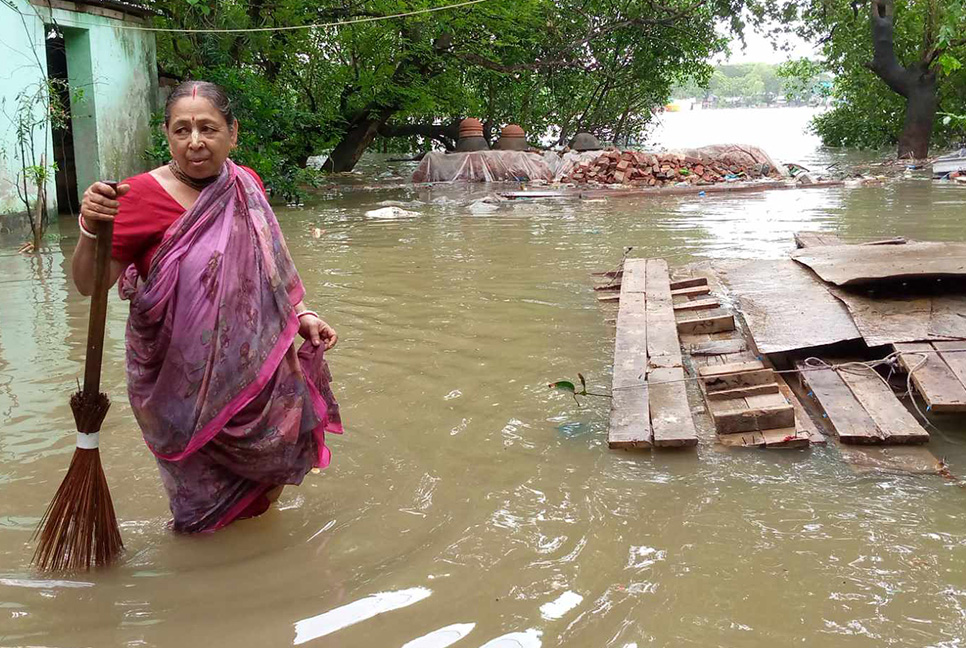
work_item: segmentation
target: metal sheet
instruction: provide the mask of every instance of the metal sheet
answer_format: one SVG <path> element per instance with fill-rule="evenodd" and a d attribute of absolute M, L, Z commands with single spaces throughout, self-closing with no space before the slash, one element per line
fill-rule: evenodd
<path fill-rule="evenodd" d="M 828 292 L 824 284 L 805 267 L 789 259 L 772 261 L 755 261 L 727 271 L 723 279 L 735 295 L 758 350 L 763 353 L 776 353 L 821 346 L 861 338 L 860 334 L 844 305 Z"/>
<path fill-rule="evenodd" d="M 845 245 L 810 247 L 792 252 L 792 258 L 810 268 L 824 280 L 840 286 L 853 285 L 883 280 L 906 280 L 916 278 L 941 277 L 966 277 L 966 243 L 916 242 L 898 246 L 860 245 Z"/>

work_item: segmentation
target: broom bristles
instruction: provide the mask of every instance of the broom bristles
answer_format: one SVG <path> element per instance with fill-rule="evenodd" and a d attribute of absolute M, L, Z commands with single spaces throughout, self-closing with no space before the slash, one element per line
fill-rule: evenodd
<path fill-rule="evenodd" d="M 88 570 L 93 566 L 104 566 L 111 563 L 124 550 L 110 494 L 98 450 L 76 448 L 68 472 L 45 513 L 35 534 L 39 540 L 33 560 L 43 571 L 67 571 Z"/>
<path fill-rule="evenodd" d="M 123 547 L 111 497 L 97 447 L 92 449 L 76 448 L 64 479 L 42 518 L 34 535 L 39 541 L 32 561 L 43 571 L 78 571 L 108 565 L 121 554 Z M 110 404 L 105 394 L 98 394 L 91 397 L 79 392 L 71 398 L 71 404 L 79 430 L 98 430 Z"/>

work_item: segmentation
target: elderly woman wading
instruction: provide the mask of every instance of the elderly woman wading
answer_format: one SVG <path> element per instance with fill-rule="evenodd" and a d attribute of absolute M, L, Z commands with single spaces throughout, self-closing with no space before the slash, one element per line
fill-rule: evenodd
<path fill-rule="evenodd" d="M 166 102 L 164 126 L 172 158 L 170 164 L 123 181 L 114 192 L 109 185 L 98 182 L 86 189 L 81 207 L 81 235 L 72 262 L 74 282 L 82 294 L 90 295 L 93 285 L 94 247 L 88 222 L 115 219 L 110 280 L 120 279 L 120 296 L 131 301 L 126 337 L 127 373 L 130 401 L 147 445 L 156 456 L 178 532 L 212 531 L 241 518 L 259 515 L 267 509 L 285 484 L 299 484 L 307 472 L 330 461 L 323 433 L 342 431 L 337 405 L 329 388 L 329 372 L 322 354 L 337 342 L 336 332 L 303 304 L 304 289 L 257 174 L 233 163 L 227 156 L 237 140 L 238 126 L 224 90 L 208 82 L 187 82 L 177 87 Z M 307 340 L 297 352 L 294 343 L 296 332 Z"/>

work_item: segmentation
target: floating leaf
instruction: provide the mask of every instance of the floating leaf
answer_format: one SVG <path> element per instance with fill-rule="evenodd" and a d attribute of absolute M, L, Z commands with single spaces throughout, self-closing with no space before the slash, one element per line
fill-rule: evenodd
<path fill-rule="evenodd" d="M 580 373 L 578 373 L 578 377 L 582 386 L 582 390 L 580 394 L 585 395 L 587 394 L 586 382 L 584 376 Z"/>
<path fill-rule="evenodd" d="M 555 389 L 568 392 L 572 394 L 576 394 L 576 388 L 573 382 L 567 381 L 557 381 L 548 385 L 550 389 Z"/>

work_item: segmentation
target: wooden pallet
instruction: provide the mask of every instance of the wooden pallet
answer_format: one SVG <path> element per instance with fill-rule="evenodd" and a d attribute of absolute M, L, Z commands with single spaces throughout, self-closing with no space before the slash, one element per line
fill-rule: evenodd
<path fill-rule="evenodd" d="M 827 417 L 832 428 L 842 443 L 869 445 L 898 445 L 926 443 L 929 439 L 929 434 L 900 402 L 891 389 L 874 370 L 851 369 L 839 371 L 811 367 L 799 361 L 796 366 L 804 386 L 808 388 Z M 825 359 L 830 364 L 841 364 L 844 359 Z"/>
<path fill-rule="evenodd" d="M 911 372 L 912 383 L 928 405 L 930 411 L 936 413 L 966 412 L 966 345 L 966 341 L 932 341 L 934 342 L 898 343 L 892 345 L 896 351 L 904 352 L 899 359 L 900 364 L 907 372 Z"/>

